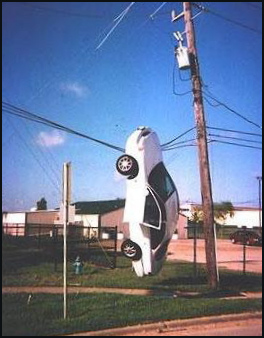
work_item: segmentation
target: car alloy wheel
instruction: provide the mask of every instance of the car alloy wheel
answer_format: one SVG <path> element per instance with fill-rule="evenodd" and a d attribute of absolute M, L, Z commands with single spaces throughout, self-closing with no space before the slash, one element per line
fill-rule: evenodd
<path fill-rule="evenodd" d="M 142 257 L 142 253 L 141 249 L 138 244 L 137 244 L 130 240 L 127 240 L 122 243 L 121 248 L 122 253 L 128 258 L 134 260 L 138 260 Z"/>
<path fill-rule="evenodd" d="M 118 158 L 117 162 L 116 163 L 116 168 L 118 172 L 122 175 L 127 176 L 129 176 L 129 178 L 133 178 L 137 176 L 139 169 L 138 164 L 135 158 L 129 155 L 127 155 L 125 154 Z"/>

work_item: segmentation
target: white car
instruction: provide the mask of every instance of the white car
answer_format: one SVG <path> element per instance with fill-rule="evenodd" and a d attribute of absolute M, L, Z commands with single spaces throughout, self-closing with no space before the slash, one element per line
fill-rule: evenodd
<path fill-rule="evenodd" d="M 176 229 L 179 211 L 179 200 L 177 191 L 173 181 L 166 169 L 163 162 L 160 143 L 156 133 L 149 128 L 145 127 L 139 127 L 128 139 L 126 145 L 126 154 L 119 157 L 116 163 L 117 171 L 121 174 L 127 176 L 127 191 L 125 208 L 124 213 L 124 222 L 129 223 L 129 238 L 124 241 L 121 246 L 121 250 L 125 256 L 131 259 L 134 270 L 139 277 L 146 275 L 155 274 L 160 270 L 166 257 L 168 245 Z"/>

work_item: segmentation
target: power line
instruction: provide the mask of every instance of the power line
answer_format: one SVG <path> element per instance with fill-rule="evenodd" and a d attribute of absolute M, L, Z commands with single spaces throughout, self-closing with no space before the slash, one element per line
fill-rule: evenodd
<path fill-rule="evenodd" d="M 179 145 L 181 145 L 187 143 L 186 145 L 195 146 L 196 146 L 196 142 L 195 144 L 193 143 L 189 144 L 189 142 L 192 142 L 197 140 L 197 138 L 193 138 L 191 139 L 186 140 L 179 142 L 178 142 L 170 146 L 163 148 L 162 147 L 162 151 L 168 151 L 172 150 L 177 149 Z"/>
<path fill-rule="evenodd" d="M 26 2 L 16 2 L 19 4 L 23 6 L 32 8 L 33 9 L 44 11 L 67 16 L 80 17 L 94 19 L 103 19 L 107 17 L 108 16 L 96 14 L 80 13 L 76 13 L 68 11 L 55 9 L 56 8 L 44 7 Z"/>
<path fill-rule="evenodd" d="M 204 97 L 203 98 L 211 107 L 215 108 L 220 106 L 222 105 L 217 103 L 215 104 L 214 104 L 208 100 L 208 97 L 207 99 L 205 95 L 207 94 L 204 92 L 203 91 Z"/>
<path fill-rule="evenodd" d="M 207 126 L 207 129 L 209 129 L 223 131 L 235 133 L 249 135 L 260 137 L 262 137 L 262 135 L 260 134 L 248 132 L 238 130 L 228 129 L 215 127 L 211 127 Z"/>
<path fill-rule="evenodd" d="M 176 143 L 171 146 L 162 148 L 162 151 L 169 151 L 181 148 L 198 146 L 197 145 L 197 144 L 192 143 L 190 144 L 185 144 L 183 143 L 188 143 L 192 141 L 196 141 L 197 139 L 195 138 L 193 139 L 191 139 Z M 258 147 L 244 144 L 240 143 L 230 142 L 226 141 L 222 141 L 214 139 L 212 139 L 207 142 L 208 143 L 220 143 L 225 144 L 232 145 L 249 148 L 256 149 L 263 149 L 260 147 Z M 218 135 L 209 134 L 208 136 L 220 137 L 230 139 L 240 140 L 246 142 L 253 142 L 255 141 L 250 140 L 240 139 L 238 138 L 226 137 Z M 255 142 L 257 143 L 262 143 L 260 142 Z"/>
<path fill-rule="evenodd" d="M 217 134 L 208 134 L 209 136 L 214 137 L 229 139 L 241 141 L 247 142 L 254 143 L 262 144 L 262 142 L 253 140 L 245 139 L 236 137 L 226 136 L 221 135 Z"/>
<path fill-rule="evenodd" d="M 80 50 L 82 51 L 75 51 L 73 55 L 72 56 L 72 60 L 70 61 L 74 61 L 79 65 L 76 70 L 76 65 L 75 68 L 75 72 L 76 72 L 82 67 L 82 63 L 80 62 L 81 58 L 85 52 L 89 51 L 85 43 L 85 47 Z M 54 82 L 54 74 L 53 75 L 53 79 L 51 80 L 46 81 L 43 86 L 40 87 L 37 93 L 38 94 L 35 94 L 31 100 L 35 99 L 38 96 Z M 92 58 L 94 61 L 94 57 L 96 54 L 94 49 L 90 51 L 91 53 L 90 57 L 89 58 L 89 62 L 90 62 Z M 94 44 L 105 32 L 105 31 L 109 29 L 109 24 L 108 27 L 95 39 Z M 56 73 L 55 76 L 55 78 L 59 79 L 62 76 L 63 72 L 60 72 L 60 74 Z M 24 3 L 24 4 L 29 6 L 30 7 L 35 7 L 35 5 L 31 5 L 31 2 L 30 4 Z M 58 11 L 60 12 L 65 14 L 65 11 Z M 79 59 L 79 62 L 76 62 L 76 60 L 78 61 Z M 95 17 L 93 14 L 92 17 Z M 111 23 L 110 28 L 112 24 L 113 23 Z M 54 11 L 58 12 L 57 10 Z M 52 11 L 54 10 L 52 9 L 51 9 Z M 82 40 L 85 41 L 85 39 Z M 78 60 L 77 58 L 78 56 Z"/>
<path fill-rule="evenodd" d="M 32 150 L 28 145 L 26 141 L 22 136 L 16 129 L 8 116 L 8 121 L 16 132 L 24 144 L 25 146 L 35 159 L 43 170 L 44 170 L 46 175 L 48 176 L 53 185 L 55 181 L 56 183 L 56 187 L 59 191 L 60 186 L 59 181 L 60 183 L 60 175 L 58 174 L 58 170 L 54 169 L 56 167 L 53 167 L 53 163 L 54 162 L 56 165 L 56 161 L 54 157 L 50 151 L 48 147 L 47 149 L 49 154 L 53 157 L 53 162 L 51 161 L 48 157 L 46 153 L 44 152 L 40 146 L 37 147 L 39 154 L 43 159 L 45 164 L 43 165 L 42 164 L 40 157 L 37 156 L 37 153 Z M 27 125 L 22 121 L 29 135 L 33 138 L 33 136 Z M 50 177 L 48 172 L 49 170 L 50 174 L 52 173 L 52 175 L 50 175 Z M 42 168 L 44 166 L 46 169 Z"/>
<path fill-rule="evenodd" d="M 122 148 L 118 147 L 108 143 L 81 133 L 74 130 L 52 121 L 42 117 L 20 108 L 14 106 L 14 105 L 4 102 L 2 102 L 2 110 L 7 113 L 34 122 L 46 125 L 47 126 L 64 131 L 77 136 L 83 137 L 90 140 L 106 146 L 113 149 L 122 152 L 126 151 Z M 174 142 L 178 139 L 194 129 L 195 129 L 195 126 L 165 144 L 161 145 L 161 147 L 165 147 Z M 173 144 L 170 146 L 176 146 L 176 145 L 195 140 L 196 139 L 192 139 Z M 175 149 L 173 148 L 168 150 Z"/>
<path fill-rule="evenodd" d="M 163 149 L 163 151 L 168 151 L 182 148 L 189 147 L 195 147 L 198 145 L 194 144 L 188 144 L 184 145 L 176 146 L 170 149 Z"/>
<path fill-rule="evenodd" d="M 123 148 L 116 146 L 113 145 L 107 142 L 97 139 L 85 134 L 76 131 L 70 128 L 64 126 L 60 124 L 47 119 L 23 109 L 17 107 L 11 104 L 4 102 L 2 102 L 2 111 L 3 111 L 9 114 L 14 115 L 27 120 L 45 125 L 59 130 L 62 130 L 68 133 L 87 139 L 105 146 L 110 148 L 121 152 L 125 152 Z"/>
<path fill-rule="evenodd" d="M 231 23 L 240 27 L 251 31 L 258 34 L 262 35 L 262 31 L 259 30 L 249 26 L 243 23 L 229 18 L 225 16 L 224 15 L 217 12 L 206 7 L 199 5 L 195 3 L 192 3 L 192 4 L 205 12 L 213 15 L 227 22 Z"/>
<path fill-rule="evenodd" d="M 262 7 L 250 2 L 242 2 L 242 3 L 247 5 L 253 8 L 262 10 Z"/>
<path fill-rule="evenodd" d="M 244 116 L 228 106 L 228 105 L 220 101 L 211 95 L 205 92 L 203 92 L 204 95 L 208 97 L 214 101 L 218 103 L 218 105 L 214 107 L 221 106 L 222 106 L 245 121 L 257 127 L 262 130 L 262 127 L 258 124 Z"/>
<path fill-rule="evenodd" d="M 197 127 L 193 127 L 189 129 L 183 133 L 179 135 L 170 141 L 167 142 L 161 145 L 161 147 L 165 147 L 169 145 L 180 138 L 184 136 L 196 128 Z"/>
<path fill-rule="evenodd" d="M 23 137 L 19 131 L 11 121 L 9 119 L 9 122 L 14 130 L 21 140 L 24 145 L 34 158 L 42 169 L 46 175 L 49 180 L 59 193 L 61 193 L 58 183 L 53 180 L 50 176 L 46 170 L 45 166 L 43 166 L 39 159 L 38 159 L 36 155 L 29 146 L 26 141 Z"/>
<path fill-rule="evenodd" d="M 259 149 L 262 150 L 262 148 L 261 147 L 257 147 L 243 144 L 231 142 L 223 141 L 216 140 L 212 139 L 214 140 L 210 140 L 210 143 L 220 143 L 225 144 L 238 146 L 243 147 L 255 149 Z"/>
<path fill-rule="evenodd" d="M 117 27 L 125 17 L 131 8 L 135 3 L 136 2 L 131 2 L 129 6 L 113 20 L 114 25 L 106 35 L 103 39 L 98 45 L 95 50 L 98 50 L 106 41 Z"/>
<path fill-rule="evenodd" d="M 150 16 L 150 17 L 153 21 L 155 15 L 167 4 L 167 2 L 163 2 Z"/>
<path fill-rule="evenodd" d="M 52 157 L 52 160 L 48 157 L 46 152 L 44 152 L 42 148 L 38 143 L 39 142 L 35 142 L 37 145 L 36 149 L 38 149 L 39 153 L 43 158 L 47 165 L 47 169 L 48 167 L 51 173 L 52 172 L 56 181 L 59 182 L 60 182 L 60 175 L 57 173 L 60 172 L 60 169 L 55 168 L 54 164 L 57 164 L 55 159 L 48 147 L 46 147 L 46 149 L 51 157 Z M 31 131 L 30 130 L 29 125 L 27 125 L 25 121 L 20 121 L 23 122 L 25 128 L 30 137 L 33 139 L 34 137 Z M 57 167 L 59 168 L 58 164 Z"/>
<path fill-rule="evenodd" d="M 175 87 L 176 89 L 176 83 L 175 79 L 176 73 L 175 75 L 176 67 L 177 67 L 176 63 L 174 63 L 173 70 L 173 94 L 177 96 L 184 96 L 188 94 L 192 93 L 192 90 L 191 90 L 184 92 L 180 93 L 176 92 Z"/>

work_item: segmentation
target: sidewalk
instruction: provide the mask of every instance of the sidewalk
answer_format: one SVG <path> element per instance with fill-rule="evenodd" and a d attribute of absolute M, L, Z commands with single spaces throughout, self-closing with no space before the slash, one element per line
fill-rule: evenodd
<path fill-rule="evenodd" d="M 67 286 L 67 293 L 115 293 L 129 295 L 154 296 L 177 298 L 195 298 L 204 297 L 205 295 L 201 293 L 195 292 L 182 292 L 172 289 L 168 290 L 160 289 L 135 289 L 113 288 L 101 288 L 91 287 L 71 286 Z M 10 287 L 2 287 L 2 294 L 15 293 L 23 293 L 34 294 L 38 293 L 59 294 L 63 294 L 63 287 L 37 286 L 12 286 Z M 222 299 L 231 299 L 258 298 L 262 298 L 262 292 L 242 292 L 238 294 L 233 296 L 227 296 L 219 297 Z"/>
<path fill-rule="evenodd" d="M 206 331 L 213 327 L 214 331 L 218 326 L 218 330 L 225 330 L 229 328 L 231 330 L 232 327 L 237 327 L 241 329 L 240 335 L 244 336 L 243 331 L 248 327 L 252 332 L 247 336 L 261 336 L 262 320 L 262 314 L 260 311 L 255 313 L 249 313 L 230 315 L 226 315 L 180 320 L 164 321 L 156 323 L 143 325 L 139 325 L 122 328 L 111 329 L 98 331 L 84 332 L 76 334 L 72 334 L 67 336 L 176 336 L 185 336 L 192 331 L 202 333 L 200 335 L 207 335 Z M 255 334 L 252 334 L 253 330 L 252 326 L 254 322 L 258 325 Z"/>

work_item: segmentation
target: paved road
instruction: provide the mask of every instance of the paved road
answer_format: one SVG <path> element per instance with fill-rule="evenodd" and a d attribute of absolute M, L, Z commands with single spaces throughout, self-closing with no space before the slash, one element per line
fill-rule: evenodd
<path fill-rule="evenodd" d="M 233 270 L 243 270 L 243 245 L 233 244 L 228 240 L 217 240 L 217 255 L 219 267 L 227 268 Z M 168 260 L 174 260 L 193 261 L 193 240 L 172 240 L 169 246 L 168 253 Z M 262 273 L 262 247 L 250 246 L 246 246 L 246 271 L 251 272 Z M 197 240 L 197 263 L 205 263 L 205 257 L 204 240 Z"/>

